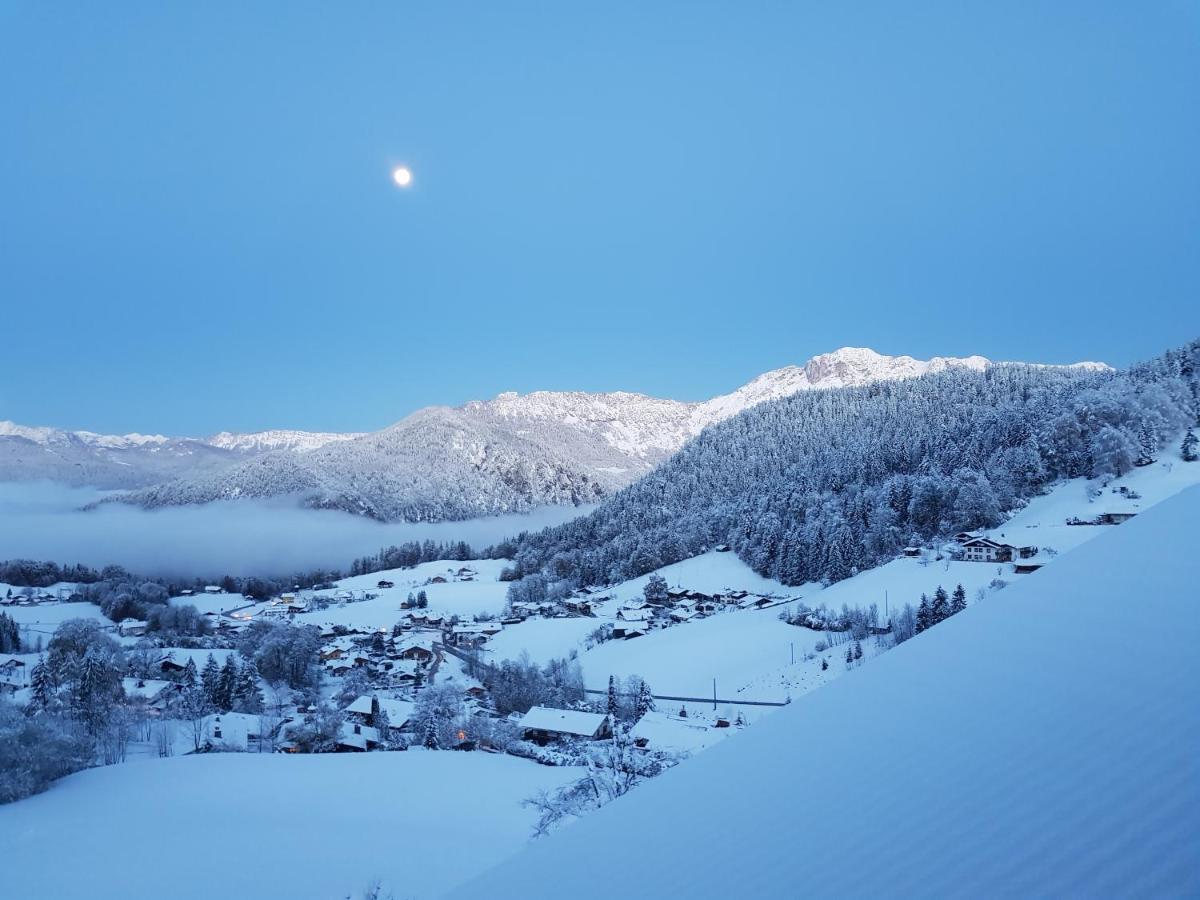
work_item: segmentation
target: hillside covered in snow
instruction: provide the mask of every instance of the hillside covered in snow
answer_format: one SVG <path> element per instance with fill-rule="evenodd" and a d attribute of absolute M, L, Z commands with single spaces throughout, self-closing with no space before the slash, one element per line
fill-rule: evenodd
<path fill-rule="evenodd" d="M 1194 756 L 1200 740 L 1198 625 L 1193 602 L 1200 566 L 1194 550 L 1200 518 L 1200 488 L 1194 487 L 1072 551 L 1046 570 L 943 623 L 636 790 L 545 839 L 449 895 L 608 897 L 613 887 L 580 862 L 601 849 L 625 848 L 633 835 L 653 835 L 653 852 L 622 854 L 621 881 L 639 896 L 1190 896 L 1200 891 L 1200 786 Z M 1152 656 L 1141 654 L 1129 622 L 1155 623 Z M 705 865 L 686 865 L 699 848 L 720 848 L 722 858 Z"/>
<path fill-rule="evenodd" d="M 1179 458 L 1183 436 L 1200 411 L 1200 342 L 1193 343 L 1126 371 L 1021 366 L 953 367 L 919 378 L 885 381 L 827 391 L 804 391 L 762 403 L 708 429 L 653 472 L 611 498 L 590 515 L 524 538 L 515 558 L 521 575 L 537 583 L 545 579 L 577 586 L 620 582 L 726 543 L 758 573 L 791 585 L 839 581 L 894 557 L 907 545 L 928 545 L 960 530 L 992 527 L 1059 479 L 1116 477 L 1161 458 Z"/>
<path fill-rule="evenodd" d="M 434 407 L 421 410 L 386 429 L 346 440 L 323 439 L 306 453 L 268 452 L 219 471 L 203 471 L 149 487 L 115 499 L 149 508 L 225 500 L 301 495 L 309 506 L 342 510 L 386 521 L 439 521 L 520 512 L 551 504 L 583 504 L 598 501 L 646 474 L 707 428 L 764 402 L 817 388 L 852 387 L 958 369 L 984 371 L 993 364 L 981 357 L 917 359 L 885 356 L 863 348 L 845 348 L 815 357 L 801 367 L 791 366 L 763 374 L 734 392 L 695 404 L 632 393 L 535 392 L 525 395 L 504 392 L 491 401 L 475 401 L 456 408 Z M 261 449 L 261 440 L 222 436 L 212 442 L 219 447 L 243 450 Z M 1106 368 L 1092 362 L 1074 367 L 1089 371 Z"/>

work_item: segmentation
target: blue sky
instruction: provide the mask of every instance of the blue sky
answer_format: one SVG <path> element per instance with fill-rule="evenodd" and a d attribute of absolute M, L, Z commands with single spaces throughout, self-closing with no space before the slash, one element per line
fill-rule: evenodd
<path fill-rule="evenodd" d="M 283 427 L 341 430 L 378 428 L 421 406 L 537 389 L 622 389 L 695 400 L 729 390 L 759 373 L 847 344 L 918 356 L 964 354 L 1058 362 L 1092 357 L 1123 365 L 1200 334 L 1200 15 L 1185 3 L 319 4 L 51 4 L 0 0 L 0 92 L 5 97 L 0 155 L 0 284 L 4 362 L 0 369 L 0 418 L 94 430 L 187 433 Z M 388 171 L 401 162 L 414 170 L 413 188 L 394 189 Z"/>

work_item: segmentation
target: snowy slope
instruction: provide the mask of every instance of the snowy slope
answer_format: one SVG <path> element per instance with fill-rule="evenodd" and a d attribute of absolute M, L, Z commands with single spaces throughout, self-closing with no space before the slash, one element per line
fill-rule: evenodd
<path fill-rule="evenodd" d="M 535 814 L 519 804 L 527 796 L 563 783 L 578 772 L 495 754 L 412 751 L 403 753 L 305 755 L 215 754 L 151 760 L 81 772 L 55 784 L 48 792 L 0 808 L 0 841 L 7 859 L 21 863 L 7 866 L 1 895 L 8 897 L 83 900 L 106 897 L 188 900 L 204 898 L 290 898 L 308 900 L 360 897 L 374 880 L 382 880 L 396 897 L 432 897 L 480 872 L 526 845 Z"/>
<path fill-rule="evenodd" d="M 599 500 L 654 468 L 706 427 L 766 401 L 809 389 L 866 384 L 875 381 L 911 378 L 952 367 L 983 368 L 991 364 L 981 357 L 918 359 L 885 356 L 863 348 L 845 348 L 813 358 L 804 367 L 788 367 L 761 375 L 735 392 L 699 404 L 662 399 L 626 392 L 598 393 L 566 392 L 502 393 L 493 400 L 424 409 L 381 431 L 342 440 L 321 434 L 322 445 L 305 453 L 277 452 L 256 456 L 227 469 L 156 485 L 118 499 L 149 508 L 210 502 L 215 500 L 303 495 L 312 506 L 339 509 L 384 520 L 431 521 L 520 512 L 548 504 L 580 504 Z M 266 441 L 232 440 L 220 435 L 213 443 L 222 448 L 263 449 Z"/>
<path fill-rule="evenodd" d="M 993 601 L 974 606 L 617 801 L 537 844 L 449 896 L 601 897 L 611 894 L 611 885 L 578 860 L 627 846 L 631 834 L 654 834 L 654 852 L 621 855 L 621 881 L 641 896 L 731 897 L 858 896 L 1182 896 L 1200 893 L 1200 780 L 1195 754 L 1200 743 L 1199 660 L 1200 623 L 1194 608 L 1200 561 L 1196 551 L 1200 488 L 1192 488 L 1085 544 Z M 1153 661 L 1138 659 L 1131 622 L 1156 622 Z M 665 865 L 664 860 L 693 859 L 698 848 L 719 848 L 722 855 L 705 866 Z"/>

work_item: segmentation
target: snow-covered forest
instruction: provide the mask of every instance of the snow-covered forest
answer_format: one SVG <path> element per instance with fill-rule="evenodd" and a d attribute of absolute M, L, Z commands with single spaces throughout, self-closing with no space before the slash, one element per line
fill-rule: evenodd
<path fill-rule="evenodd" d="M 1200 404 L 1200 340 L 1122 372 L 998 365 L 981 372 L 958 368 L 924 377 L 838 390 L 802 392 L 758 406 L 708 429 L 660 468 L 609 500 L 591 515 L 525 538 L 516 556 L 514 597 L 543 592 L 547 582 L 571 586 L 620 582 L 726 542 L 758 572 L 792 585 L 815 581 L 836 582 L 894 556 L 902 548 L 968 529 L 992 526 L 1056 478 L 1120 475 L 1164 452 L 1180 454 L 1184 448 L 1164 446 L 1195 421 Z"/>

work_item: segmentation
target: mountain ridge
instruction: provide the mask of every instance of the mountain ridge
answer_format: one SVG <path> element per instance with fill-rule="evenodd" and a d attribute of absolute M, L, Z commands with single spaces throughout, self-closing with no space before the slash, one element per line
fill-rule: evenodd
<path fill-rule="evenodd" d="M 34 446 L 43 450 L 42 477 L 128 490 L 127 494 L 104 500 L 154 508 L 236 499 L 301 495 L 308 506 L 342 510 L 383 520 L 431 521 L 520 512 L 548 504 L 596 502 L 647 473 L 708 427 L 766 401 L 807 390 L 856 386 L 878 381 L 913 378 L 955 367 L 979 369 L 998 364 L 981 357 L 917 359 L 910 356 L 886 356 L 865 348 L 847 347 L 811 358 L 804 366 L 788 366 L 766 372 L 731 392 L 704 401 L 686 402 L 627 392 L 536 391 L 525 394 L 506 392 L 456 407 L 427 406 L 376 432 L 346 434 L 277 430 L 241 434 L 222 431 L 208 439 L 137 435 L 109 436 L 0 423 L 0 481 L 38 478 L 39 461 L 28 462 Z M 75 458 L 61 459 L 63 447 L 72 448 Z M 24 441 L 24 456 L 13 450 Z"/>

